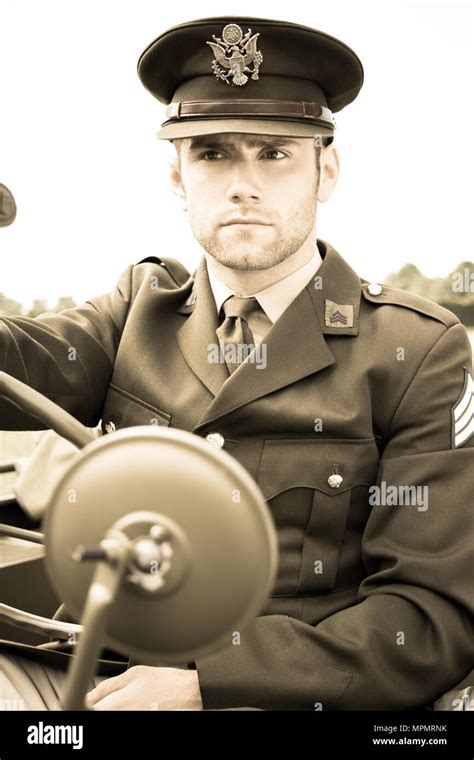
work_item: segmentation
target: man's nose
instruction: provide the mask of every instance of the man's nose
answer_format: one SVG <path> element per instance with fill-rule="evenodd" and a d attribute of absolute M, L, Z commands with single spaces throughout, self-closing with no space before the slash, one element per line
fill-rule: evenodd
<path fill-rule="evenodd" d="M 228 200 L 235 202 L 251 200 L 260 200 L 262 195 L 262 188 L 257 169 L 253 161 L 244 159 L 240 160 L 236 160 L 233 164 L 230 175 L 230 179 L 227 194 Z"/>

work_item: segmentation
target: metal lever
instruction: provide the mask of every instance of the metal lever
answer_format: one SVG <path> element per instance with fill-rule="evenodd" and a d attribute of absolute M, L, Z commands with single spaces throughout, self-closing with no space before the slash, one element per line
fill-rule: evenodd
<path fill-rule="evenodd" d="M 8 624 L 46 636 L 62 636 L 68 639 L 72 634 L 77 638 L 83 631 L 82 625 L 74 624 L 42 617 L 10 606 L 0 602 L 0 621 Z"/>
<path fill-rule="evenodd" d="M 45 541 L 44 534 L 39 532 L 20 528 L 1 523 L 0 524 L 0 536 L 2 535 L 44 545 Z"/>

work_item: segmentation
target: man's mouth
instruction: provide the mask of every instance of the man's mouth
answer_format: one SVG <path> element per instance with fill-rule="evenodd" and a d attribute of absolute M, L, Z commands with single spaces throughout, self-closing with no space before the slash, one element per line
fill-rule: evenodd
<path fill-rule="evenodd" d="M 222 225 L 222 226 L 241 225 L 250 225 L 269 226 L 268 224 L 258 219 L 234 219 Z"/>

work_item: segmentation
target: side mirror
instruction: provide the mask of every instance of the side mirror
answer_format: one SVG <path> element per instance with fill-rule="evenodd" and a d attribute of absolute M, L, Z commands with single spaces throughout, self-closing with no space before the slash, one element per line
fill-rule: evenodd
<path fill-rule="evenodd" d="M 75 620 L 84 627 L 69 672 L 61 707 L 68 710 L 81 709 L 101 649 L 105 646 L 148 665 L 168 665 L 189 662 L 231 644 L 233 632 L 242 630 L 260 613 L 275 582 L 278 558 L 277 539 L 271 515 L 259 487 L 240 463 L 227 452 L 213 448 L 199 436 L 183 430 L 153 426 L 138 426 L 119 430 L 98 439 L 69 414 L 31 388 L 0 371 L 0 395 L 49 424 L 79 448 L 79 454 L 64 471 L 51 496 L 45 520 L 46 564 L 53 586 Z"/>
<path fill-rule="evenodd" d="M 15 200 L 10 190 L 4 185 L 0 183 L 0 227 L 9 226 L 15 219 L 17 210 Z"/>

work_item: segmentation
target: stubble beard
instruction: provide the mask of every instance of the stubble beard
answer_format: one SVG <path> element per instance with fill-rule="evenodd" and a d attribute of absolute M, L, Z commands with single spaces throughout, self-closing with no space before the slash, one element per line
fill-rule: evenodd
<path fill-rule="evenodd" d="M 200 225 L 196 219 L 190 219 L 193 234 L 206 252 L 221 264 L 231 269 L 243 271 L 265 270 L 279 264 L 298 251 L 312 232 L 316 219 L 318 180 L 316 180 L 313 192 L 290 211 L 283 222 L 279 216 L 274 222 L 271 218 L 272 232 L 267 243 L 259 242 L 259 237 L 268 236 L 266 231 L 261 232 L 249 226 L 249 230 L 239 226 L 240 234 L 228 234 L 225 228 L 220 226 L 209 229 Z"/>

